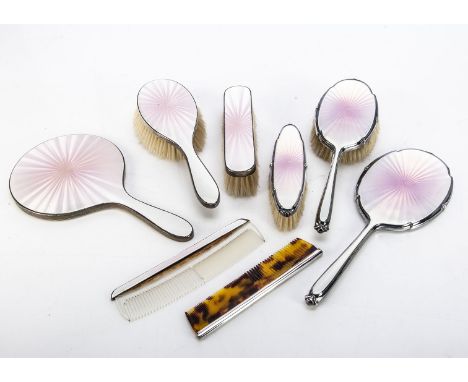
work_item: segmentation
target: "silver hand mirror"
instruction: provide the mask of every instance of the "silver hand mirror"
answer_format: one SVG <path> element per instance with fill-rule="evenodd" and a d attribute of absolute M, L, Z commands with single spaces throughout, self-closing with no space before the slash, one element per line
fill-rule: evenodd
<path fill-rule="evenodd" d="M 35 147 L 24 155 L 15 166 L 10 177 L 10 191 L 17 204 L 25 211 L 37 216 L 56 219 L 65 219 L 85 214 L 100 208 L 115 206 L 124 207 L 134 213 L 169 238 L 180 241 L 190 240 L 193 236 L 193 229 L 190 223 L 177 215 L 155 207 L 134 198 L 127 193 L 123 184 L 125 165 L 122 153 L 113 143 L 101 137 L 83 134 L 61 136 L 42 143 Z"/>
<path fill-rule="evenodd" d="M 367 225 L 357 237 L 317 280 L 305 298 L 307 304 L 316 305 L 320 302 L 337 280 L 361 246 L 371 233 L 379 229 L 402 231 L 418 227 L 432 219 L 444 210 L 451 196 L 453 188 L 453 180 L 446 164 L 436 156 L 428 152 L 415 149 L 407 149 L 388 153 L 376 159 L 365 168 L 358 181 L 355 197 L 358 206 L 362 214 L 367 221 Z"/>

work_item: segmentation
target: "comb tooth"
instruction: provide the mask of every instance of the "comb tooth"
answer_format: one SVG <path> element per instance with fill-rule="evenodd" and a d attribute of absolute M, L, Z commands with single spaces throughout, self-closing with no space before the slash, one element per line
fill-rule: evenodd
<path fill-rule="evenodd" d="M 162 263 L 114 290 L 111 297 L 116 303 L 118 310 L 124 318 L 130 321 L 141 318 L 166 306 L 193 291 L 231 266 L 263 243 L 264 239 L 254 225 L 245 219 L 239 219 L 190 247 L 171 259 Z"/>
<path fill-rule="evenodd" d="M 270 255 L 268 258 L 264 259 L 261 263 L 265 264 L 273 260 L 273 255 Z"/>
<path fill-rule="evenodd" d="M 185 313 L 188 320 L 193 329 L 199 337 L 206 335 L 236 315 L 258 299 L 279 285 L 298 271 L 306 264 L 320 255 L 321 251 L 311 244 L 301 239 L 296 239 L 292 242 L 247 271 L 239 277 Z"/>
<path fill-rule="evenodd" d="M 250 278 L 255 281 L 256 281 L 262 278 L 263 276 L 261 272 L 259 267 L 257 266 L 255 266 L 255 267 L 248 271 L 247 273 Z"/>
<path fill-rule="evenodd" d="M 204 284 L 204 280 L 192 269 L 187 269 L 170 279 L 161 284 L 157 285 L 145 290 L 141 290 L 128 296 L 122 295 L 116 299 L 117 305 L 121 313 L 127 320 L 132 321 L 141 318 L 166 306 Z"/>

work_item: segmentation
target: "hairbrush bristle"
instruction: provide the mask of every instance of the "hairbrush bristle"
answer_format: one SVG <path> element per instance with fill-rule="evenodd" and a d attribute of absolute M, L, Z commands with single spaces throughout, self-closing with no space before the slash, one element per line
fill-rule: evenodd
<path fill-rule="evenodd" d="M 198 336 L 202 336 L 215 329 L 247 307 L 254 301 L 268 292 L 299 270 L 305 264 L 321 254 L 320 250 L 307 241 L 297 238 L 287 245 L 255 266 L 196 306 L 185 313 L 190 324 Z M 273 282 L 287 273 L 287 276 L 273 286 Z"/>
<path fill-rule="evenodd" d="M 298 206 L 296 210 L 292 215 L 288 216 L 284 216 L 278 209 L 275 201 L 273 195 L 270 183 L 270 188 L 269 195 L 270 205 L 274 221 L 276 225 L 280 231 L 288 231 L 292 230 L 296 228 L 303 214 L 304 209 L 305 205 L 305 199 L 307 191 L 307 183 L 304 187 L 304 191 L 302 195 Z"/>
<path fill-rule="evenodd" d="M 169 141 L 157 134 L 145 121 L 138 110 L 136 110 L 134 116 L 134 125 L 137 137 L 138 137 L 140 142 L 147 150 L 164 159 L 179 160 L 183 159 L 184 156 L 180 149 Z M 200 112 L 198 111 L 197 119 L 193 137 L 193 145 L 196 152 L 202 151 L 205 143 L 206 135 L 205 124 Z"/>
<path fill-rule="evenodd" d="M 340 163 L 349 164 L 355 163 L 360 161 L 366 158 L 370 153 L 373 149 L 376 143 L 379 132 L 379 123 L 377 120 L 375 127 L 372 132 L 365 144 L 358 149 L 346 151 L 342 154 L 341 158 Z M 311 146 L 314 152 L 321 158 L 329 162 L 331 161 L 332 157 L 332 150 L 327 146 L 321 142 L 318 136 L 315 120 L 314 120 L 312 132 L 311 137 Z"/>
<path fill-rule="evenodd" d="M 258 168 L 251 174 L 246 176 L 233 176 L 225 172 L 225 182 L 226 192 L 230 195 L 236 197 L 243 197 L 252 196 L 256 195 L 258 187 Z"/>
<path fill-rule="evenodd" d="M 206 125 L 202 115 L 199 109 L 197 109 L 198 113 L 197 112 L 197 117 L 195 129 L 193 137 L 193 144 L 194 148 L 197 153 L 202 151 L 205 145 L 206 139 Z"/>

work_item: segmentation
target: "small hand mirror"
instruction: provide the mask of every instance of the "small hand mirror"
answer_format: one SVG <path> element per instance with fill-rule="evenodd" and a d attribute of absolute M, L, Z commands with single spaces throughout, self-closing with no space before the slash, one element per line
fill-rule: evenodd
<path fill-rule="evenodd" d="M 306 302 L 311 305 L 317 305 L 340 276 L 355 254 L 372 232 L 378 229 L 396 230 L 400 231 L 415 228 L 429 221 L 444 210 L 451 196 L 453 188 L 453 180 L 446 164 L 436 156 L 428 152 L 415 149 L 406 149 L 388 153 L 375 160 L 366 167 L 360 177 L 356 189 L 356 201 L 361 212 L 367 221 L 367 225 L 357 237 L 317 280 L 306 297 Z"/>

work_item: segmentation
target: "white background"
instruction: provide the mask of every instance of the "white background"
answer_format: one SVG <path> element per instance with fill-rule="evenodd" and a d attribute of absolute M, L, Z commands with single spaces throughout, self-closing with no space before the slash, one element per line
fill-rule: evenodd
<path fill-rule="evenodd" d="M 1 141 L 0 276 L 0 356 L 26 356 L 468 356 L 468 308 L 466 301 L 468 258 L 464 241 L 467 187 L 464 151 L 468 113 L 466 94 L 468 82 L 468 27 L 325 27 L 219 26 L 195 27 L 0 27 L 0 124 L 4 135 Z M 68 133 L 90 133 L 104 136 L 120 146 L 127 164 L 126 188 L 136 197 L 188 217 L 197 232 L 194 242 L 239 217 L 251 218 L 267 239 L 266 245 L 205 286 L 162 311 L 131 324 L 122 319 L 110 299 L 111 290 L 191 244 L 171 242 L 125 211 L 112 209 L 72 220 L 55 222 L 28 216 L 16 206 L 8 191 L 8 174 L 22 154 L 43 140 Z M 340 168 L 331 232 L 319 236 L 312 228 L 317 205 L 328 170 L 327 164 L 315 156 L 307 143 L 309 186 L 304 217 L 295 232 L 279 233 L 273 224 L 267 197 L 268 165 L 276 135 L 285 123 L 295 123 L 308 143 L 314 109 L 322 93 L 338 79 L 357 77 L 369 83 L 379 100 L 381 132 L 372 156 L 362 163 Z M 315 279 L 365 225 L 352 200 L 355 183 L 366 162 L 389 150 L 415 146 L 435 153 L 448 163 L 455 179 L 454 195 L 447 210 L 435 221 L 418 231 L 406 233 L 378 233 L 368 241 L 332 292 L 317 309 L 309 309 L 302 299 Z M 222 188 L 221 203 L 216 210 L 206 210 L 197 202 L 185 164 L 155 159 L 139 145 L 131 126 L 138 87 L 152 78 L 174 78 L 190 88 L 207 122 L 208 141 L 201 156 Z M 215 333 L 199 342 L 182 313 L 296 236 L 317 244 L 324 252 L 323 257 Z M 232 199 L 224 193 L 221 127 L 223 90 L 237 83 L 252 88 L 257 125 L 260 190 L 254 199 Z"/>

